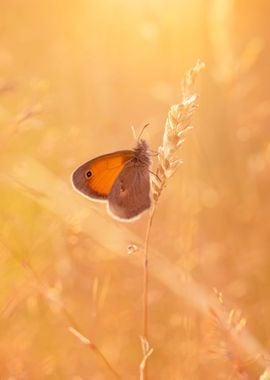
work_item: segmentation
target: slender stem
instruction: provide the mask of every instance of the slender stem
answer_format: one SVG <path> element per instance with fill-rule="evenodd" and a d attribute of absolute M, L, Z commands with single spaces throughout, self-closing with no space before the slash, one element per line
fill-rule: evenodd
<path fill-rule="evenodd" d="M 148 253 L 150 234 L 153 218 L 155 212 L 156 206 L 154 205 L 150 212 L 147 228 L 145 240 L 144 256 L 143 261 L 144 272 L 143 289 L 143 334 L 144 338 L 148 340 L 148 292 L 149 284 L 148 257 Z"/>
<path fill-rule="evenodd" d="M 154 203 L 149 215 L 148 223 L 146 232 L 144 249 L 143 266 L 144 270 L 143 275 L 143 336 L 148 342 L 148 327 L 149 319 L 148 315 L 149 315 L 148 305 L 149 283 L 149 261 L 148 257 L 150 233 L 154 215 L 156 210 L 156 203 Z M 144 369 L 143 380 L 147 380 L 147 363 L 145 363 Z"/>
<path fill-rule="evenodd" d="M 101 351 L 94 345 L 90 343 L 89 348 L 95 352 L 95 353 L 100 359 L 108 369 L 112 375 L 115 379 L 121 380 L 121 378 L 120 376 L 112 366 Z"/>
<path fill-rule="evenodd" d="M 17 256 L 14 252 L 10 251 L 14 258 L 19 261 L 21 265 L 31 273 L 35 279 L 36 283 L 38 284 L 40 293 L 46 297 L 46 285 L 42 281 L 38 273 L 34 269 L 28 260 L 23 260 Z M 87 345 L 96 355 L 104 364 L 108 370 L 115 379 L 121 380 L 121 376 L 120 376 L 97 346 L 93 343 L 89 341 Z M 62 302 L 58 303 L 55 299 L 54 302 L 57 302 L 61 308 L 62 311 L 70 325 L 78 331 L 80 331 L 78 324 Z"/>

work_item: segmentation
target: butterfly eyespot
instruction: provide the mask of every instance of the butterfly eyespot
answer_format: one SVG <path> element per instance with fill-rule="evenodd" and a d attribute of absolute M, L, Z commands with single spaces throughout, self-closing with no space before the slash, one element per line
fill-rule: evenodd
<path fill-rule="evenodd" d="M 91 170 L 89 170 L 85 173 L 85 177 L 88 179 L 91 178 L 93 174 Z"/>

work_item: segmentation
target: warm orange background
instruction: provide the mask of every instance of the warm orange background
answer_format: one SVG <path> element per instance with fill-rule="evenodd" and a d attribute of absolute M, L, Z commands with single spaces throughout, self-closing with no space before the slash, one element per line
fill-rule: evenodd
<path fill-rule="evenodd" d="M 191 279 L 210 296 L 214 287 L 222 291 L 227 309 L 240 308 L 247 321 L 247 331 L 266 351 L 270 349 L 269 299 L 270 247 L 270 186 L 269 77 L 270 39 L 269 24 L 270 4 L 268 0 L 251 1 L 213 0 L 165 1 L 7 0 L 0 3 L 0 139 L 1 143 L 0 206 L 0 379 L 40 379 L 105 380 L 113 378 L 99 358 L 68 331 L 72 318 L 76 320 L 78 329 L 97 345 L 124 380 L 139 379 L 139 364 L 142 358 L 139 337 L 142 330 L 142 282 L 141 251 L 128 256 L 127 245 L 131 242 L 142 245 L 147 221 L 147 214 L 133 224 L 124 225 L 109 218 L 103 205 L 93 204 L 72 191 L 70 173 L 80 164 L 96 155 L 134 146 L 131 125 L 138 131 L 146 123 L 151 123 L 144 136 L 155 151 L 161 142 L 164 125 L 169 106 L 180 101 L 180 86 L 183 75 L 200 57 L 207 67 L 199 76 L 197 83 L 200 107 L 193 122 L 195 128 L 188 136 L 180 155 L 184 163 L 171 180 L 162 195 L 151 234 L 150 245 L 166 260 L 168 272 L 160 263 L 150 269 L 150 342 L 155 351 L 149 360 L 149 380 L 226 379 L 232 374 L 239 379 L 241 370 L 235 368 L 235 361 L 219 352 L 214 358 L 209 353 L 222 343 L 222 335 L 213 342 L 205 338 L 208 332 L 207 313 L 196 307 L 200 297 L 190 300 L 180 291 Z M 264 370 L 261 362 L 245 366 L 250 379 L 257 378 Z M 243 362 L 251 357 L 244 355 Z"/>

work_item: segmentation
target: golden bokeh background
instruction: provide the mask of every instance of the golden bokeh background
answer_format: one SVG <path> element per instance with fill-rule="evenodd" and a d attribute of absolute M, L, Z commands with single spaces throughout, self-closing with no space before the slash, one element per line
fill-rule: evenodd
<path fill-rule="evenodd" d="M 241 379 L 258 379 L 269 364 L 270 336 L 269 272 L 270 268 L 270 175 L 269 24 L 270 4 L 268 0 L 184 0 L 180 1 L 62 0 L 8 0 L 0 3 L 0 139 L 1 143 L 0 234 L 0 378 L 4 380 L 42 379 L 59 380 L 107 380 L 115 377 L 95 349 L 90 349 L 68 330 L 72 326 L 95 344 L 123 380 L 139 380 L 139 367 L 142 357 L 140 338 L 142 331 L 142 251 L 128 254 L 127 246 L 132 243 L 140 247 L 143 243 L 147 221 L 147 213 L 134 223 L 124 224 L 109 218 L 103 204 L 91 203 L 74 192 L 70 183 L 70 175 L 77 166 L 96 155 L 133 146 L 132 124 L 138 132 L 145 123 L 151 123 L 144 135 L 154 151 L 160 144 L 169 107 L 180 101 L 181 79 L 200 57 L 207 66 L 199 75 L 196 85 L 200 106 L 179 156 L 184 162 L 163 192 L 153 224 L 150 243 L 150 313 L 149 342 L 154 351 L 149 359 L 148 376 L 150 380 Z M 232 312 L 241 321 L 247 320 L 247 325 L 237 336 L 241 350 L 227 336 L 233 331 Z M 213 310 L 214 306 L 231 320 L 227 328 L 219 326 Z M 216 296 L 213 287 L 223 293 L 224 306 Z M 231 310 L 242 310 L 243 320 L 236 313 Z"/>

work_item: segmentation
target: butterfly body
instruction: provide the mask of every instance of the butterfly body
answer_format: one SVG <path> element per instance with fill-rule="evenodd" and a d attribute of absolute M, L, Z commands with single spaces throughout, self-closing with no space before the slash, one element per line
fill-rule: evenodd
<path fill-rule="evenodd" d="M 107 201 L 109 210 L 114 217 L 126 220 L 132 219 L 138 216 L 151 206 L 150 191 L 150 183 L 149 168 L 151 163 L 148 150 L 148 146 L 145 140 L 138 140 L 136 147 L 132 150 L 124 150 L 111 153 L 100 156 L 88 161 L 77 169 L 72 176 L 72 182 L 76 190 L 89 198 L 94 200 Z"/>

